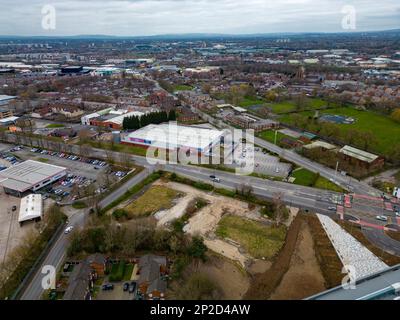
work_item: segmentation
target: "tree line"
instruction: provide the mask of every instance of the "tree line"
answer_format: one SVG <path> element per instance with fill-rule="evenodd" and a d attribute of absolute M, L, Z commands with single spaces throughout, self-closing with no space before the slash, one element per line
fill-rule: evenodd
<path fill-rule="evenodd" d="M 122 124 L 124 130 L 136 130 L 146 126 L 150 124 L 158 124 L 170 121 L 176 121 L 176 113 L 173 109 L 169 112 L 163 111 L 157 112 L 153 112 L 145 114 L 141 116 L 136 116 L 134 115 L 129 117 L 125 117 Z"/>

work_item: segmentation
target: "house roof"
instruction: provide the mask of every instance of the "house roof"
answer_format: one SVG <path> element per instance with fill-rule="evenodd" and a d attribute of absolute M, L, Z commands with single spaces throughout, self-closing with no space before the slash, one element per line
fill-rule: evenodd
<path fill-rule="evenodd" d="M 85 261 L 75 266 L 70 277 L 68 287 L 64 295 L 63 300 L 84 300 L 86 299 L 89 286 L 89 277 L 91 272 L 91 268 L 89 263 L 86 259 Z"/>
<path fill-rule="evenodd" d="M 140 286 L 142 284 L 147 284 L 146 294 L 152 293 L 155 289 L 156 290 L 163 293 L 166 289 L 166 281 L 160 278 L 160 267 L 167 264 L 167 260 L 166 257 L 153 255 L 149 254 L 151 255 L 146 255 L 141 258 L 139 262 L 140 274 L 138 282 Z"/>

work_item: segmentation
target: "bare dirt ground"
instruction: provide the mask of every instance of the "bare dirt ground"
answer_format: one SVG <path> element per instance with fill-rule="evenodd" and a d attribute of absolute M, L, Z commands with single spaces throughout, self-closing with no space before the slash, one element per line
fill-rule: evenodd
<path fill-rule="evenodd" d="M 325 290 L 325 281 L 315 254 L 312 236 L 308 225 L 303 223 L 300 230 L 297 241 L 295 250 L 291 258 L 289 268 L 282 280 L 269 299 L 275 300 L 286 299 L 292 300 L 304 298 Z"/>
<path fill-rule="evenodd" d="M 214 254 L 210 254 L 206 262 L 201 262 L 197 264 L 192 264 L 186 269 L 183 278 L 182 282 L 193 273 L 201 273 L 206 275 L 209 279 L 215 283 L 222 293 L 222 299 L 229 300 L 241 300 L 248 289 L 250 282 L 249 278 L 246 272 L 233 262 L 221 256 Z M 174 283 L 171 288 L 172 291 L 179 290 L 179 283 Z"/>
<path fill-rule="evenodd" d="M 205 235 L 214 230 L 219 221 L 224 214 L 228 213 L 245 217 L 255 220 L 264 220 L 259 213 L 259 207 L 249 211 L 247 203 L 237 200 L 214 194 L 201 191 L 189 186 L 172 182 L 165 183 L 160 181 L 159 183 L 169 188 L 185 193 L 187 195 L 179 200 L 184 202 L 187 202 L 190 197 L 190 200 L 200 197 L 211 203 L 197 212 L 194 216 L 190 218 L 187 225 L 185 226 L 184 231 L 191 234 L 198 234 Z M 176 217 L 176 213 L 174 207 L 169 212 L 171 216 Z M 182 215 L 185 213 L 180 211 Z M 163 219 L 166 219 L 165 214 Z"/>
<path fill-rule="evenodd" d="M 265 272 L 272 266 L 272 262 L 271 261 L 257 260 L 253 260 L 249 266 L 248 265 L 247 271 L 252 275 L 260 274 Z"/>
<path fill-rule="evenodd" d="M 210 203 L 194 214 L 185 226 L 184 231 L 192 235 L 202 235 L 205 239 L 205 243 L 209 249 L 222 255 L 230 259 L 239 262 L 244 268 L 250 263 L 252 258 L 240 250 L 240 245 L 215 238 L 214 232 L 221 217 L 225 214 L 232 214 L 258 221 L 267 221 L 260 215 L 258 206 L 250 211 L 247 203 L 230 198 L 202 191 L 186 185 L 172 182 L 165 182 L 159 181 L 156 183 L 186 194 L 184 197 L 177 199 L 175 206 L 167 210 L 158 212 L 155 216 L 158 220 L 158 225 L 164 225 L 169 222 L 182 216 L 185 212 L 187 205 L 194 199 L 199 197 L 204 199 Z"/>

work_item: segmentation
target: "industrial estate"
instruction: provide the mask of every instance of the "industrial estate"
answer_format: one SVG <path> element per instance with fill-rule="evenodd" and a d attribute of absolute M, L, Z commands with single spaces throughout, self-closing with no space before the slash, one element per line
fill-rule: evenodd
<path fill-rule="evenodd" d="M 74 37 L 0 37 L 0 299 L 16 300 L 400 300 L 400 31 L 380 31 L 315 34 L 265 35 L 213 35 L 207 34 L 141 37 L 84 36 Z M 44 266 L 52 266 L 56 274 L 47 287 L 43 283 Z"/>

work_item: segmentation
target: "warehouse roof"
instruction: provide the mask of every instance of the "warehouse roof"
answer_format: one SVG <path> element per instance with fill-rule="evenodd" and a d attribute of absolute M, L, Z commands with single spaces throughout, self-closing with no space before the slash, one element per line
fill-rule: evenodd
<path fill-rule="evenodd" d="M 171 149 L 184 147 L 194 149 L 203 150 L 213 144 L 219 142 L 223 132 L 221 131 L 198 127 L 184 126 L 180 126 L 173 124 L 163 124 L 157 125 L 151 124 L 128 135 L 125 140 L 132 143 L 142 143 L 156 147 L 163 148 L 169 148 Z"/>
<path fill-rule="evenodd" d="M 19 215 L 18 221 L 21 222 L 32 220 L 38 218 L 42 216 L 42 196 L 39 194 L 31 194 L 21 199 Z"/>
<path fill-rule="evenodd" d="M 3 187 L 21 192 L 28 190 L 33 187 L 37 184 L 60 173 L 67 169 L 66 168 L 31 160 L 28 160 L 19 164 L 18 164 L 0 172 L 0 183 Z"/>
<path fill-rule="evenodd" d="M 364 162 L 370 163 L 374 161 L 380 157 L 376 155 L 359 149 L 346 145 L 340 150 L 340 154 L 341 153 Z"/>

